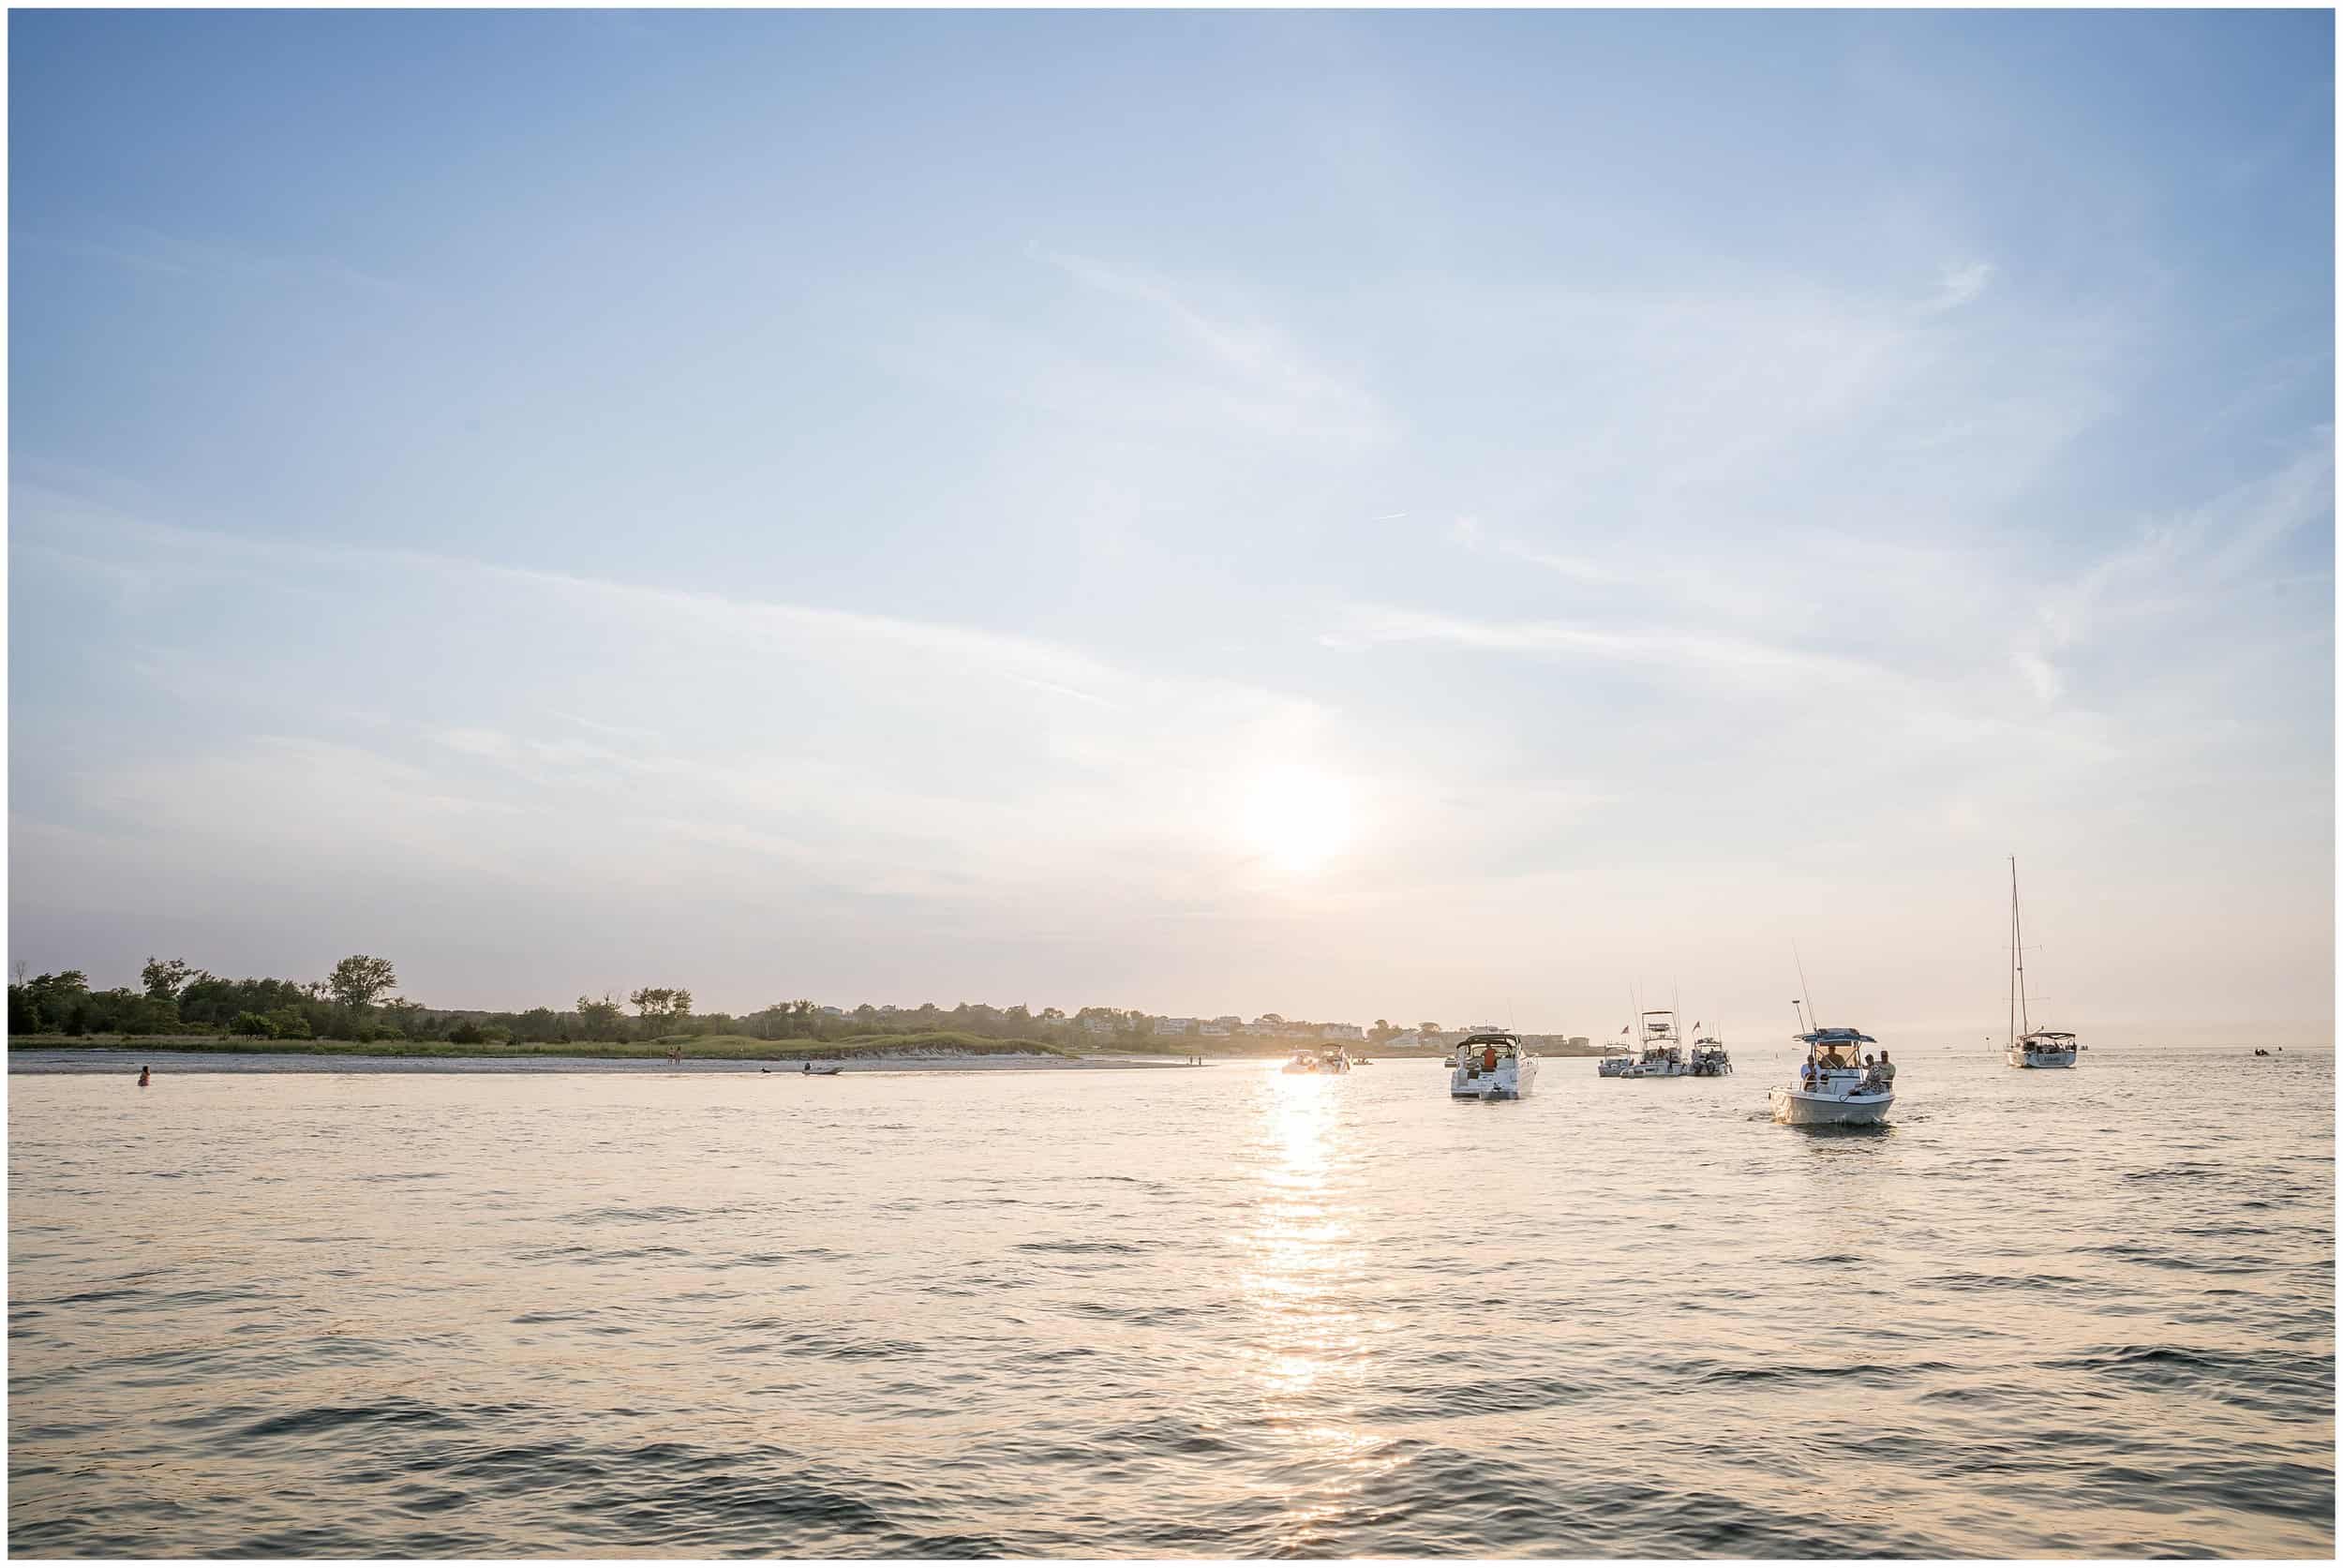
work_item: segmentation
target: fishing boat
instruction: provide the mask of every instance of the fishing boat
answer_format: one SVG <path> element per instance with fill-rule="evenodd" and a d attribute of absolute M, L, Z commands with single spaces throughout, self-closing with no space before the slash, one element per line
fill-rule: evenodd
<path fill-rule="evenodd" d="M 1526 1098 L 1532 1092 L 1539 1058 L 1522 1046 L 1518 1036 L 1502 1030 L 1470 1033 L 1460 1043 L 1454 1060 L 1451 1083 L 1451 1098 L 1487 1100 L 1509 1100 Z"/>
<path fill-rule="evenodd" d="M 1634 1059 L 1634 1054 L 1625 1045 L 1610 1044 L 1604 1047 L 1602 1058 L 1598 1064 L 1598 1076 L 1606 1078 L 1621 1076 Z"/>
<path fill-rule="evenodd" d="M 1639 1054 L 1628 1062 L 1614 1076 L 1630 1079 L 1691 1077 L 1693 1065 L 1682 1047 L 1674 1009 L 1651 1009 L 1644 1011 L 1639 1018 Z"/>
<path fill-rule="evenodd" d="M 1729 1053 L 1720 1037 L 1710 1036 L 1694 1039 L 1693 1043 L 1691 1058 L 1691 1077 L 1717 1077 L 1730 1074 L 1733 1070 Z"/>
<path fill-rule="evenodd" d="M 2015 859 L 2010 857 L 2012 903 L 2011 941 L 2012 966 L 2009 992 L 2009 1021 L 2006 1057 L 2009 1067 L 2029 1069 L 2074 1068 L 2081 1047 L 2071 1032 L 2032 1028 L 2027 1013 L 2022 955 L 2022 925 Z"/>
<path fill-rule="evenodd" d="M 1883 1121 L 1894 1099 L 1893 1090 L 1878 1081 L 1860 1062 L 1861 1047 L 1877 1041 L 1857 1029 L 1815 1027 L 1794 1037 L 1808 1047 L 1807 1060 L 1796 1083 L 1769 1090 L 1772 1119 L 1784 1125 L 1814 1127 L 1875 1125 Z"/>

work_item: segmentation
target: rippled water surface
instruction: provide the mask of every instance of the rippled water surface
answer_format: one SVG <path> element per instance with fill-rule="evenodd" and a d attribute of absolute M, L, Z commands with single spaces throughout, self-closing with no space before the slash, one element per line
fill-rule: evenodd
<path fill-rule="evenodd" d="M 1787 1053 L 1720 1082 L 1603 1083 L 1588 1060 L 1547 1060 L 1536 1098 L 1515 1105 L 1451 1104 L 1437 1064 L 1386 1060 L 1340 1079 L 1286 1078 L 1263 1068 L 797 1078 L 734 1073 L 221 1073 L 169 1063 L 142 1094 L 120 1075 L 9 1077 L 9 1547 L 20 1554 L 907 1555 L 2329 1555 L 2334 1546 L 2333 1056 L 2099 1051 L 2074 1073 L 2016 1073 L 1979 1054 L 1910 1055 L 1890 1132 L 1812 1135 L 1763 1120 L 1764 1091 Z"/>

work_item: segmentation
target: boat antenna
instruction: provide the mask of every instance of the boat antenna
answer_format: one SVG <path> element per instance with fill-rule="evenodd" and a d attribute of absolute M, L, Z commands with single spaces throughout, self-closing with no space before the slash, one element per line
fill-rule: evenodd
<path fill-rule="evenodd" d="M 1805 998 L 1811 1016 L 1818 1019 L 1818 1007 L 1813 1000 L 1811 987 L 1808 983 L 1802 968 L 1802 959 L 1794 937 L 1793 943 L 1794 956 L 1799 974 L 1802 989 L 1805 993 Z"/>

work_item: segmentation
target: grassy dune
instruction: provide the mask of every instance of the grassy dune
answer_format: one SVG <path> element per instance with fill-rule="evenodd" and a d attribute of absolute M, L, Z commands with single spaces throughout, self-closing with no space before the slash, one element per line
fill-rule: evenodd
<path fill-rule="evenodd" d="M 941 1030 L 930 1033 L 860 1036 L 838 1040 L 768 1040 L 743 1036 L 679 1037 L 654 1041 L 460 1045 L 442 1041 L 395 1041 L 275 1040 L 211 1036 L 11 1036 L 8 1048 L 43 1050 L 119 1049 L 223 1054 L 285 1054 L 441 1058 L 530 1058 L 662 1059 L 679 1043 L 687 1059 L 783 1061 L 862 1059 L 911 1054 L 971 1056 L 1010 1054 L 1072 1057 L 1074 1053 L 1030 1039 L 998 1039 Z"/>

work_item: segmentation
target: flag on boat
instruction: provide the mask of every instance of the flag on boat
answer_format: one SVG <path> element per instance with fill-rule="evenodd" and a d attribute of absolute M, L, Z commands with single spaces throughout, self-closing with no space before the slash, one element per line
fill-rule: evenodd
<path fill-rule="evenodd" d="M 1627 1026 L 1623 1026 L 1620 1032 L 1622 1038 L 1631 1033 L 1632 1025 Z"/>
<path fill-rule="evenodd" d="M 1696 1030 L 1702 1026 L 1699 1021 L 1695 1021 L 1692 1027 Z"/>

